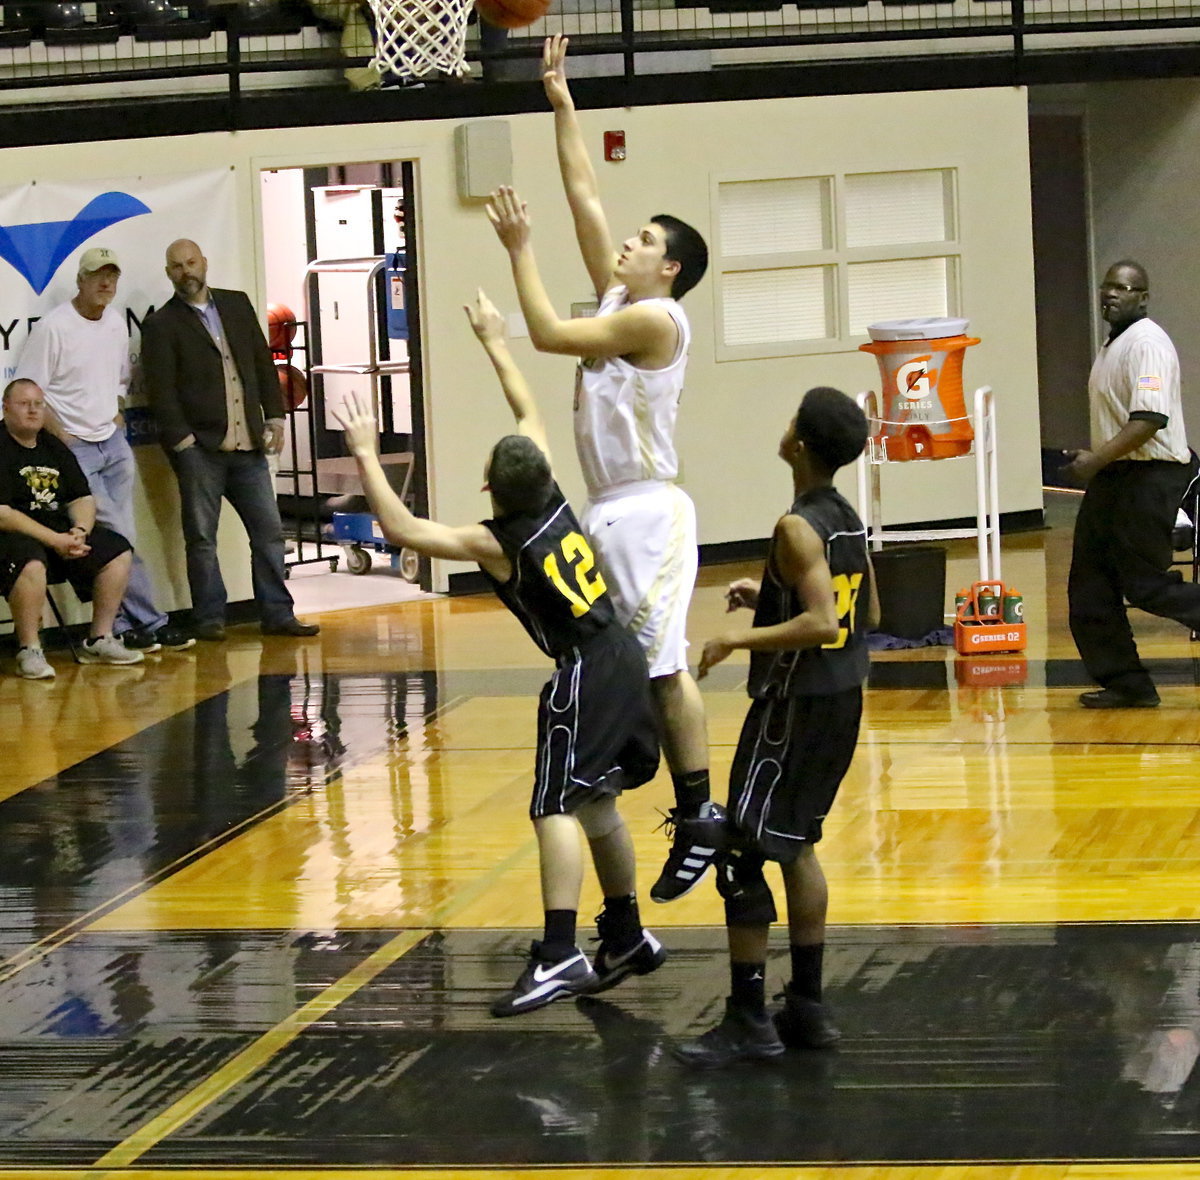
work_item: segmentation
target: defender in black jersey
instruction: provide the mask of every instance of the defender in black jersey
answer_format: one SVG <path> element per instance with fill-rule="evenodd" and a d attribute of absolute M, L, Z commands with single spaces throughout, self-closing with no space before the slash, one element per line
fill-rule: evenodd
<path fill-rule="evenodd" d="M 663 964 L 667 954 L 655 937 L 641 926 L 637 902 L 633 844 L 614 802 L 621 793 L 655 777 L 659 752 L 646 660 L 635 637 L 616 621 L 607 589 L 579 525 L 552 476 L 543 426 L 531 395 L 504 342 L 501 316 L 480 291 L 468 317 L 495 368 L 520 432 L 501 439 L 491 453 L 485 475 L 495 514 L 483 523 L 456 528 L 413 516 L 388 484 L 378 458 L 374 417 L 352 396 L 338 417 L 363 479 L 364 489 L 388 542 L 429 556 L 478 562 L 501 599 L 557 667 L 539 698 L 537 763 L 530 813 L 539 840 L 545 918 L 543 938 L 533 943 L 527 966 L 513 988 L 493 1002 L 491 1012 L 500 1017 L 535 1010 L 562 996 L 603 991 L 632 974 L 647 974 Z M 592 964 L 576 945 L 576 925 L 582 869 L 578 827 L 584 830 L 605 898 L 597 923 L 601 941 Z"/>
<path fill-rule="evenodd" d="M 855 402 L 838 391 L 822 387 L 808 391 L 781 442 L 779 454 L 792 468 L 795 502 L 775 527 L 761 583 L 745 578 L 729 585 L 729 610 L 748 605 L 756 610 L 752 627 L 727 632 L 705 644 L 699 676 L 740 648 L 751 653 L 748 689 L 752 700 L 735 753 L 728 806 L 731 846 L 718 860 L 718 888 L 724 900 L 730 952 L 731 992 L 723 1021 L 697 1039 L 675 1046 L 675 1057 L 691 1066 L 714 1069 L 736 1061 L 775 1058 L 788 1047 L 827 1048 L 840 1037 L 821 1001 L 821 971 L 828 889 L 814 850 L 826 815 L 852 759 L 857 740 L 868 661 L 865 631 L 878 623 L 879 608 L 863 523 L 832 484 L 834 472 L 860 455 L 868 435 L 865 417 Z M 769 929 L 778 914 L 762 868 L 767 860 L 780 862 L 786 892 L 792 972 L 781 1010 L 768 1017 L 765 1005 L 765 978 Z"/>

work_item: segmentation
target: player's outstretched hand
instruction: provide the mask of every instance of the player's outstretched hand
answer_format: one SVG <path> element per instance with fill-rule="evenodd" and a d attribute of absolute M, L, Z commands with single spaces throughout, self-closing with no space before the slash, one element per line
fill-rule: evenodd
<path fill-rule="evenodd" d="M 481 288 L 477 288 L 474 305 L 463 305 L 474 333 L 485 346 L 503 341 L 505 333 L 503 317 Z"/>
<path fill-rule="evenodd" d="M 486 208 L 487 214 L 501 242 L 512 254 L 516 254 L 528 243 L 531 224 L 526 204 L 512 186 L 502 186 L 492 193 Z"/>
<path fill-rule="evenodd" d="M 732 645 L 719 637 L 706 642 L 702 652 L 696 679 L 703 679 L 711 668 L 727 659 L 734 649 Z"/>
<path fill-rule="evenodd" d="M 761 586 L 760 582 L 747 578 L 741 578 L 730 583 L 726 591 L 727 613 L 743 607 L 753 609 L 757 606 Z"/>
<path fill-rule="evenodd" d="M 556 34 L 545 39 L 543 47 L 543 67 L 542 80 L 546 94 L 552 108 L 569 107 L 572 101 L 566 78 L 565 60 L 569 41 L 564 34 Z"/>
<path fill-rule="evenodd" d="M 352 455 L 373 453 L 377 450 L 378 434 L 375 420 L 369 406 L 362 403 L 356 393 L 350 392 L 346 397 L 341 407 L 333 409 L 333 415 L 344 431 L 346 444 Z"/>

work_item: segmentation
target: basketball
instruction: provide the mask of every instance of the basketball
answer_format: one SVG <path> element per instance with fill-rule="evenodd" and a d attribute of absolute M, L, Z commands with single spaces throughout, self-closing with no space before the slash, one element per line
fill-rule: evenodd
<path fill-rule="evenodd" d="M 289 364 L 276 365 L 278 378 L 285 407 L 291 412 L 303 404 L 307 397 L 308 391 L 304 375 L 298 368 Z"/>
<path fill-rule="evenodd" d="M 513 29 L 527 26 L 545 16 L 550 6 L 550 0 L 476 0 L 476 9 L 480 17 L 489 24 L 500 28 Z"/>
<path fill-rule="evenodd" d="M 290 357 L 292 352 L 291 346 L 297 332 L 297 322 L 294 313 L 285 305 L 273 303 L 267 307 L 268 331 L 268 343 L 272 352 L 285 357 Z"/>

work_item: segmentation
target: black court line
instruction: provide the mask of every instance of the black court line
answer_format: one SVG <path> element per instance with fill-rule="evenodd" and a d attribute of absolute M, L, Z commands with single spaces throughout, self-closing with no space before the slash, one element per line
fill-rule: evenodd
<path fill-rule="evenodd" d="M 826 995 L 846 1035 L 833 1053 L 791 1053 L 781 1063 L 697 1074 L 674 1062 L 669 1047 L 717 1019 L 726 987 L 722 931 L 713 928 L 661 931 L 672 957 L 654 976 L 629 981 L 599 1000 L 559 1003 L 524 1017 L 496 1021 L 486 1003 L 515 977 L 532 931 L 437 930 L 229 1093 L 139 1159 L 138 1166 L 179 1168 L 631 1166 L 1195 1160 L 1200 1154 L 1200 923 L 1153 923 L 832 928 L 826 954 Z M 391 938 L 395 931 L 309 933 L 259 932 L 85 933 L 38 965 L 41 987 L 0 985 L 0 1011 L 23 1013 L 0 1043 L 0 1165 L 87 1166 L 137 1128 L 148 1104 L 158 1110 Z M 788 965 L 781 950 L 770 966 L 770 984 L 781 983 Z"/>

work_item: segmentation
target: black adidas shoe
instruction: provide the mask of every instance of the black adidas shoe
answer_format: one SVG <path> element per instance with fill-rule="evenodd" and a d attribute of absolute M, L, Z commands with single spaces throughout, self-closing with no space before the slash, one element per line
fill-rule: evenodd
<path fill-rule="evenodd" d="M 540 943 L 535 941 L 531 946 L 529 960 L 525 969 L 512 988 L 492 1003 L 490 1010 L 493 1016 L 501 1017 L 514 1015 L 538 1009 L 563 996 L 586 994 L 596 989 L 597 977 L 582 950 L 557 963 L 544 963 L 540 957 Z"/>
<path fill-rule="evenodd" d="M 788 984 L 776 998 L 784 1001 L 783 1007 L 773 1014 L 772 1019 L 779 1037 L 787 1048 L 804 1049 L 827 1049 L 833 1047 L 841 1038 L 841 1032 L 834 1024 L 827 1008 L 822 1003 L 797 995 Z"/>
<path fill-rule="evenodd" d="M 600 936 L 600 945 L 594 957 L 594 970 L 598 980 L 592 990 L 593 994 L 607 990 L 617 985 L 631 974 L 646 975 L 654 971 L 664 963 L 668 957 L 667 952 L 651 932 L 643 928 L 640 939 L 634 946 L 618 952 L 605 936 L 605 916 L 602 912 L 597 919 Z"/>
<path fill-rule="evenodd" d="M 672 838 L 672 847 L 660 876 L 650 890 L 650 897 L 655 902 L 664 903 L 678 899 L 695 887 L 729 840 L 725 808 L 711 801 L 706 801 L 696 816 L 682 817 L 678 808 L 672 808 L 661 826 L 667 828 L 668 836 Z"/>
<path fill-rule="evenodd" d="M 741 1061 L 768 1061 L 780 1057 L 785 1051 L 785 1044 L 780 1038 L 770 1018 L 766 1016 L 757 1017 L 735 1008 L 727 999 L 725 1015 L 721 1022 L 694 1040 L 678 1044 L 671 1049 L 674 1057 L 685 1065 L 700 1069 L 722 1068 Z"/>

